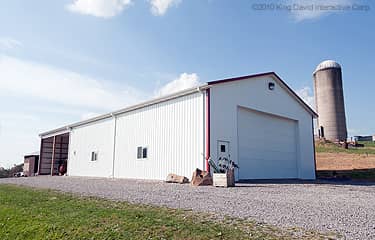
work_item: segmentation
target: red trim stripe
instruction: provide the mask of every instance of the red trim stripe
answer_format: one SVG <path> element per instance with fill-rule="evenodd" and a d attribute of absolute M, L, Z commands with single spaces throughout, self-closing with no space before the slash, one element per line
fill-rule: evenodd
<path fill-rule="evenodd" d="M 243 76 L 230 78 L 218 80 L 216 80 L 208 82 L 209 85 L 217 84 L 222 83 L 236 81 L 251 78 L 260 77 L 274 74 L 275 75 L 276 75 L 275 72 L 264 72 L 266 73 L 261 73 L 250 75 Z"/>
<path fill-rule="evenodd" d="M 210 166 L 208 161 L 210 157 L 210 89 L 207 89 L 206 92 L 206 157 L 205 155 L 206 161 L 206 171 L 210 172 Z"/>

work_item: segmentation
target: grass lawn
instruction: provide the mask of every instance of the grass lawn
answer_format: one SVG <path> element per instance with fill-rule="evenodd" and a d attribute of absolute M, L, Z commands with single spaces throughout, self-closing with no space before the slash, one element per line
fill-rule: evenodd
<path fill-rule="evenodd" d="M 361 141 L 358 143 L 361 143 L 365 145 L 365 147 L 370 147 L 375 148 L 375 141 Z"/>
<path fill-rule="evenodd" d="M 141 205 L 137 205 L 94 198 L 80 197 L 54 191 L 36 189 L 0 184 L 0 239 L 112 239 L 248 239 L 322 239 L 326 237 L 317 233 L 303 231 L 296 229 L 281 230 L 273 227 L 242 220 L 225 219 L 221 221 L 215 220 L 210 215 L 195 213 L 189 211 L 175 210 Z M 294 235 L 299 232 L 299 236 Z"/>
<path fill-rule="evenodd" d="M 325 143 L 317 141 L 316 140 L 315 145 L 316 152 L 323 152 L 340 153 L 359 154 L 375 154 L 375 143 L 373 142 L 367 142 L 363 141 L 358 143 L 364 144 L 364 147 L 360 147 L 354 148 L 345 149 L 333 143 L 329 142 Z"/>
<path fill-rule="evenodd" d="M 354 170 L 351 174 L 351 179 L 367 180 L 371 181 L 375 181 L 375 171 L 373 170 L 364 171 Z"/>

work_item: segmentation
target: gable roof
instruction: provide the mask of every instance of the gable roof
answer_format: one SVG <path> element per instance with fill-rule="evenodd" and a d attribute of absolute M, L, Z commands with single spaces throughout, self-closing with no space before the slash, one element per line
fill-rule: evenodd
<path fill-rule="evenodd" d="M 208 85 L 214 85 L 226 83 L 231 82 L 244 80 L 268 76 L 279 82 L 279 83 L 293 98 L 315 118 L 317 118 L 318 114 L 300 97 L 278 76 L 275 72 L 264 72 L 266 73 L 261 73 L 250 75 L 243 76 L 224 79 L 207 82 Z"/>
<path fill-rule="evenodd" d="M 266 72 L 262 73 L 244 76 L 211 81 L 197 87 L 187 89 L 174 93 L 153 99 L 131 106 L 115 111 L 85 120 L 71 124 L 58 128 L 39 134 L 40 137 L 46 137 L 57 134 L 62 134 L 70 131 L 70 129 L 76 127 L 98 121 L 110 118 L 114 116 L 146 107 L 152 105 L 163 102 L 180 97 L 188 95 L 194 93 L 202 91 L 209 88 L 213 85 L 236 81 L 244 80 L 254 78 L 260 77 L 269 76 L 279 82 L 282 87 L 293 97 L 310 113 L 315 117 L 318 117 L 317 113 L 304 102 L 275 72 Z"/>

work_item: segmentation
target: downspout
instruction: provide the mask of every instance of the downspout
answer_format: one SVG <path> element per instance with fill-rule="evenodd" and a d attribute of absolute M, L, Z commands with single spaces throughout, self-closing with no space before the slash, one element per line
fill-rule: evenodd
<path fill-rule="evenodd" d="M 206 132 L 206 157 L 205 155 L 206 161 L 206 171 L 210 172 L 210 166 L 208 160 L 209 162 L 210 154 L 210 89 L 207 89 L 206 92 L 206 124 L 205 128 Z"/>
<path fill-rule="evenodd" d="M 117 121 L 116 114 L 115 116 L 112 112 L 111 115 L 114 119 L 114 125 L 113 142 L 113 151 L 112 168 L 112 178 L 115 178 L 115 173 L 114 175 L 115 167 L 115 161 L 116 145 L 116 141 L 117 125 Z"/>

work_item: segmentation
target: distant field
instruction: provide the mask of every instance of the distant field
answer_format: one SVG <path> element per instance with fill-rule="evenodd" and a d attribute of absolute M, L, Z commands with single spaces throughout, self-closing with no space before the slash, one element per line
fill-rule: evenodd
<path fill-rule="evenodd" d="M 302 239 L 324 239 L 319 235 L 309 231 L 307 235 L 297 235 L 290 234 L 300 230 L 283 230 L 265 225 L 243 220 L 227 219 L 218 220 L 205 213 L 200 214 L 187 211 L 141 205 L 137 205 L 94 198 L 78 197 L 68 194 L 45 190 L 39 190 L 9 185 L 0 185 L 0 240 L 29 239 L 161 239 Z"/>
<path fill-rule="evenodd" d="M 333 143 L 327 142 L 328 143 L 323 143 L 319 141 L 316 141 L 315 144 L 316 152 L 321 153 L 339 153 L 358 154 L 375 154 L 375 143 L 373 142 L 358 142 L 365 145 L 364 147 L 360 147 L 354 148 L 345 149 Z"/>

